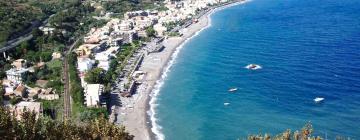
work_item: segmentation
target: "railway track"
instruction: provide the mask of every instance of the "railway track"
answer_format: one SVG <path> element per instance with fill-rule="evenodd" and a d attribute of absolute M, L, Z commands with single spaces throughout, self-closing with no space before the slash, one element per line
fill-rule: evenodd
<path fill-rule="evenodd" d="M 67 48 L 69 48 L 68 50 L 64 52 L 63 67 L 63 73 L 64 91 L 64 109 L 63 116 L 64 120 L 67 119 L 69 119 L 71 116 L 71 88 L 70 83 L 69 68 L 68 57 L 72 50 L 79 41 L 84 36 L 80 36 L 74 43 Z"/>
<path fill-rule="evenodd" d="M 71 117 L 71 112 L 70 95 L 70 88 L 69 77 L 68 66 L 69 68 L 68 63 L 66 55 L 63 62 L 63 72 L 64 88 L 64 111 L 63 115 L 64 119 L 67 119 Z"/>

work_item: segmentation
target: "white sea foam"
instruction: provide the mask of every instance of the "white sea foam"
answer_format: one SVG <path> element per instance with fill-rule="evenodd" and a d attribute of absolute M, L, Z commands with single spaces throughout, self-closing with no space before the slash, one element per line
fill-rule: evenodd
<path fill-rule="evenodd" d="M 234 3 L 223 7 L 217 8 L 211 11 L 212 12 L 207 15 L 208 22 L 207 26 L 204 27 L 198 31 L 192 36 L 188 38 L 182 43 L 176 49 L 172 55 L 170 60 L 163 71 L 161 76 L 159 80 L 157 80 L 155 85 L 150 95 L 151 97 L 150 102 L 149 100 L 150 110 L 146 112 L 150 117 L 151 122 L 152 126 L 151 131 L 155 134 L 156 138 L 156 139 L 163 140 L 165 139 L 165 135 L 161 132 L 162 128 L 158 123 L 157 124 L 158 120 L 156 117 L 156 111 L 155 111 L 158 105 L 156 102 L 157 102 L 157 95 L 158 97 L 162 86 L 163 85 L 168 73 L 170 72 L 172 66 L 175 62 L 178 55 L 180 51 L 187 42 L 198 35 L 199 35 L 199 33 L 208 28 L 211 27 L 211 18 L 210 18 L 213 13 L 220 11 L 226 8 L 230 7 L 250 1 L 251 0 L 246 0 L 246 1 Z"/>

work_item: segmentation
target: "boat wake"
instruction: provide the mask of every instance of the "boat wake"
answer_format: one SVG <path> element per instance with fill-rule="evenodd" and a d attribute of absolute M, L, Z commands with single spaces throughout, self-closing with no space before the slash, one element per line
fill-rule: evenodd
<path fill-rule="evenodd" d="M 259 65 L 255 64 L 250 64 L 245 67 L 247 69 L 253 70 L 257 70 L 263 68 Z"/>

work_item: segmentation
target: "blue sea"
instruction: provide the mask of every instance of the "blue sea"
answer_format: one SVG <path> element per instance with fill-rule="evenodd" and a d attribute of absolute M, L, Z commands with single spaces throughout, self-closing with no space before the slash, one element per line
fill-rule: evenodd
<path fill-rule="evenodd" d="M 316 134 L 329 139 L 333 139 L 337 136 L 349 137 L 353 139 L 360 139 L 360 0 L 254 0 L 247 3 L 227 8 L 211 15 L 211 26 L 207 28 L 191 39 L 181 49 L 163 82 L 155 102 L 155 110 L 156 126 L 159 131 L 158 136 L 162 135 L 169 140 L 227 140 L 244 139 L 250 134 L 269 133 L 273 134 L 282 132 L 287 129 L 300 129 L 310 120 Z M 262 69 L 253 71 L 243 68 L 250 63 L 261 64 Z M 317 97 L 325 98 L 324 102 L 317 104 L 312 100 Z M 239 91 L 229 94 L 228 89 L 236 86 Z M 231 103 L 225 107 L 224 103 Z"/>

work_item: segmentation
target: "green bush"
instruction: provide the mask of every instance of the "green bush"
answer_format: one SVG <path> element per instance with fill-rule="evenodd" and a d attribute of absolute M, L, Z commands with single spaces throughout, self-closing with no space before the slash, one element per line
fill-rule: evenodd
<path fill-rule="evenodd" d="M 80 116 L 80 120 L 83 121 L 90 121 L 96 119 L 101 116 L 103 116 L 107 118 L 108 117 L 108 113 L 106 109 L 107 108 L 84 108 L 82 112 L 81 110 Z"/>
<path fill-rule="evenodd" d="M 109 123 L 104 117 L 100 117 L 92 120 L 86 123 L 80 125 L 71 121 L 66 120 L 64 121 L 57 121 L 46 118 L 41 117 L 37 118 L 35 113 L 27 112 L 23 113 L 21 121 L 17 119 L 11 115 L 11 111 L 3 107 L 0 107 L 0 131 L 1 139 L 9 140 L 12 139 L 40 140 L 55 139 L 94 139 L 98 140 L 103 139 L 129 140 L 131 140 L 135 137 L 126 132 L 124 127 L 119 127 L 113 124 Z"/>
<path fill-rule="evenodd" d="M 80 84 L 81 82 L 77 74 L 76 63 L 77 59 L 76 58 L 76 54 L 72 53 L 68 56 L 69 69 L 70 83 L 71 88 L 70 89 L 71 96 L 74 102 L 79 105 L 83 105 L 84 101 L 84 96 L 83 89 Z"/>
<path fill-rule="evenodd" d="M 248 140 L 272 140 L 270 139 L 277 140 L 322 140 L 322 138 L 318 136 L 314 136 L 312 135 L 313 131 L 314 131 L 312 126 L 311 123 L 307 123 L 300 131 L 297 130 L 293 132 L 289 129 L 285 131 L 282 133 L 278 134 L 273 137 L 268 134 L 262 135 L 252 135 L 248 136 Z"/>
<path fill-rule="evenodd" d="M 101 68 L 95 68 L 87 72 L 85 77 L 85 81 L 90 84 L 103 84 L 107 82 L 108 82 L 105 78 L 106 71 Z"/>
<path fill-rule="evenodd" d="M 21 100 L 22 102 L 22 98 L 20 97 L 14 97 L 16 98 L 11 98 L 10 101 L 11 104 L 14 105 L 20 102 Z"/>

